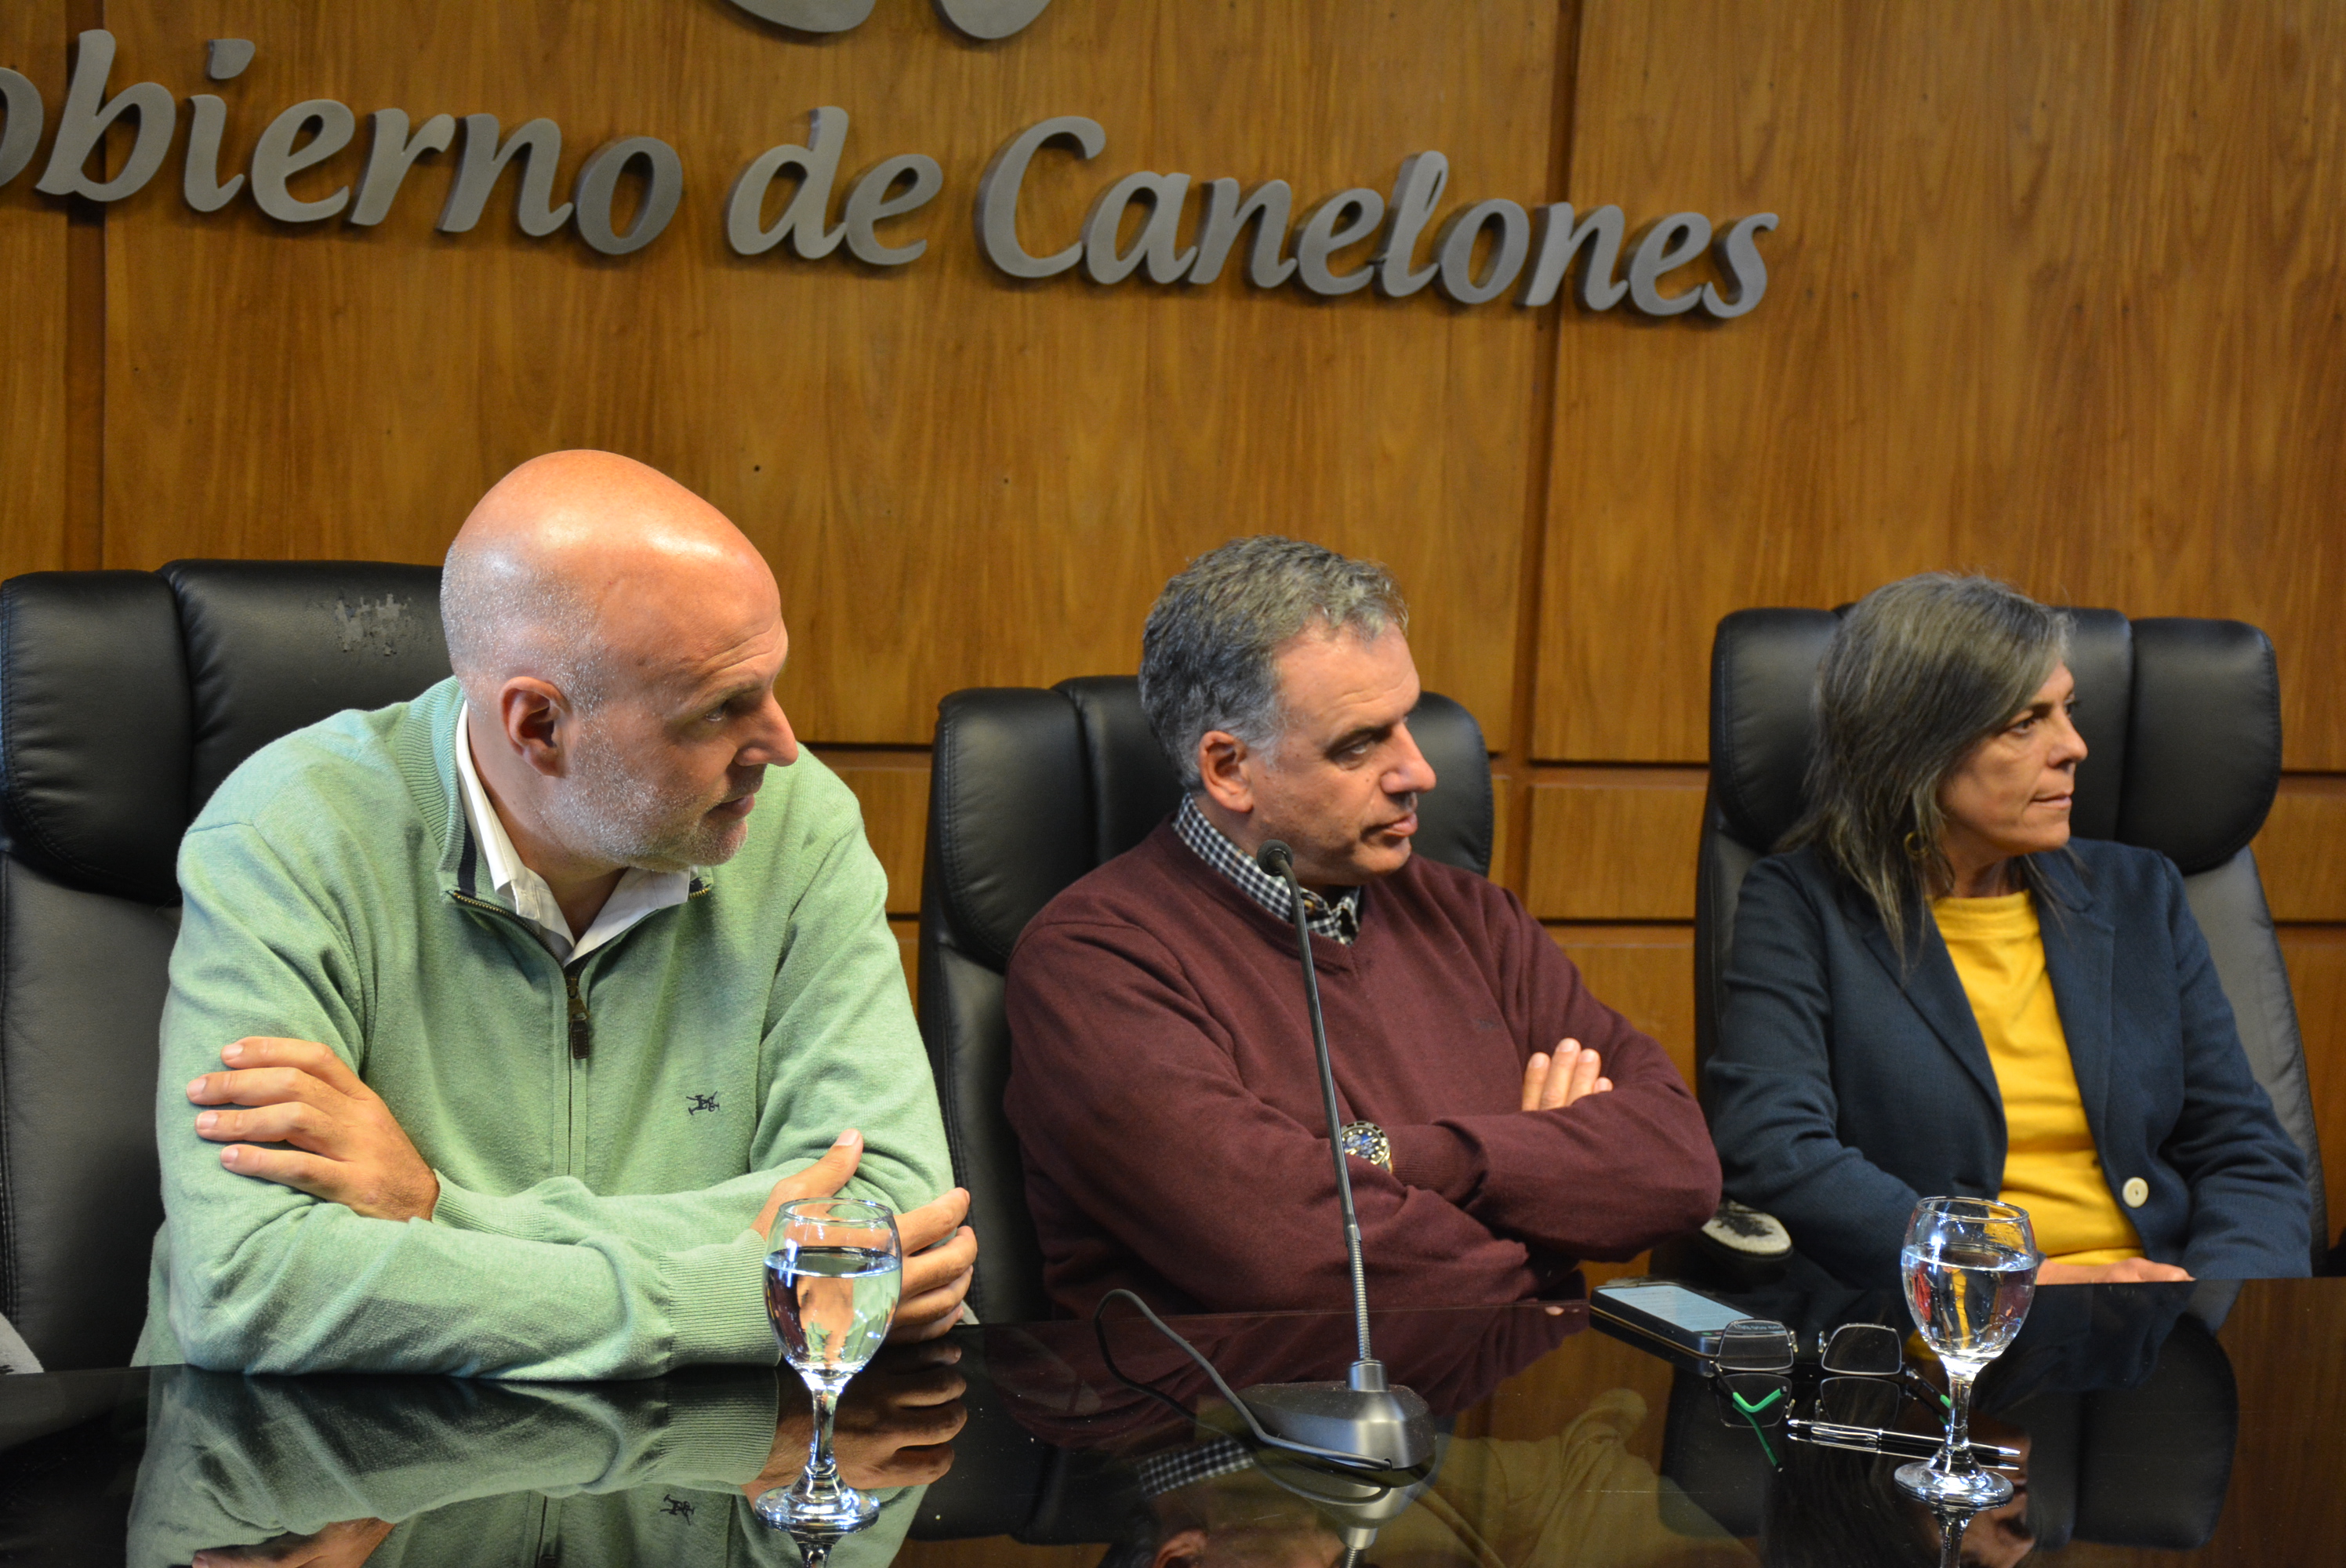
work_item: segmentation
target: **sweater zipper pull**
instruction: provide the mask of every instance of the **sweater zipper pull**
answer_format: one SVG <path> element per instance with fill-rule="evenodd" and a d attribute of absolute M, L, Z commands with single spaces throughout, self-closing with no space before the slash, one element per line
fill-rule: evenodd
<path fill-rule="evenodd" d="M 589 1056 L 591 1037 L 589 1018 L 586 1004 L 579 990 L 577 975 L 566 972 L 569 1052 L 574 1060 L 585 1060 Z"/>

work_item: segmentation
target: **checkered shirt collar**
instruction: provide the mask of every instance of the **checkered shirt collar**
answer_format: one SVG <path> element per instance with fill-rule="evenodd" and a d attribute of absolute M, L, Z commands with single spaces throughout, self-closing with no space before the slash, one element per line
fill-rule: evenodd
<path fill-rule="evenodd" d="M 1266 872 L 1206 818 L 1192 797 L 1185 797 L 1174 819 L 1175 832 L 1190 850 L 1265 911 L 1282 921 L 1292 921 L 1289 883 Z M 1356 885 L 1330 900 L 1309 889 L 1302 890 L 1307 925 L 1312 934 L 1350 946 L 1359 936 L 1363 891 Z"/>
<path fill-rule="evenodd" d="M 1246 1470 L 1252 1462 L 1247 1449 L 1229 1438 L 1218 1437 L 1200 1443 L 1150 1455 L 1136 1466 L 1143 1497 L 1150 1500 L 1197 1482 Z"/>

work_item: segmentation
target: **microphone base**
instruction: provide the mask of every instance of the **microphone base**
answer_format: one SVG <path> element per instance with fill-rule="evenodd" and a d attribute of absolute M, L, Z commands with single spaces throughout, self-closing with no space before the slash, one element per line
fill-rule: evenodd
<path fill-rule="evenodd" d="M 1254 1385 L 1239 1394 L 1263 1429 L 1280 1438 L 1318 1448 L 1374 1458 L 1394 1471 L 1416 1470 L 1431 1462 L 1434 1453 L 1434 1430 L 1428 1407 L 1419 1396 L 1405 1387 L 1360 1389 L 1334 1381 Z"/>

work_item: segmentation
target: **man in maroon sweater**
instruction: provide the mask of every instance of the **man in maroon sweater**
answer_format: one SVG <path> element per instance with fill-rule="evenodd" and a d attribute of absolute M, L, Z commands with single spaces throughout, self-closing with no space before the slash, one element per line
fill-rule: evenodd
<path fill-rule="evenodd" d="M 1285 841 L 1303 888 L 1373 1303 L 1383 1306 L 1499 1302 L 1562 1288 L 1577 1258 L 1625 1258 L 1710 1217 L 1720 1173 L 1697 1105 L 1660 1047 L 1588 993 L 1575 967 L 1512 894 L 1469 872 L 1411 856 L 1417 798 L 1437 781 L 1408 730 L 1420 691 L 1398 591 L 1382 569 L 1306 544 L 1268 536 L 1238 541 L 1202 556 L 1164 590 L 1144 631 L 1140 694 L 1154 730 L 1190 793 L 1178 810 L 1138 846 L 1066 889 L 1024 932 L 1007 975 L 1013 1064 L 1004 1105 L 1023 1144 L 1029 1198 L 1055 1301 L 1079 1314 L 1117 1286 L 1176 1311 L 1341 1308 L 1350 1298 L 1346 1257 L 1286 887 L 1252 863 L 1263 842 Z"/>

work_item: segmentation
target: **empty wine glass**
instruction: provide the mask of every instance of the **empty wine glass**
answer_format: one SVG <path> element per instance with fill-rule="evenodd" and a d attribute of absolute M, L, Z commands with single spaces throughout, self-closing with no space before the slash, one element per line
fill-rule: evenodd
<path fill-rule="evenodd" d="M 1900 1467 L 1895 1479 L 1909 1493 L 1936 1506 L 1959 1509 L 1991 1508 L 2012 1498 L 2012 1483 L 1974 1461 L 1967 1429 L 1973 1381 L 2009 1344 L 2028 1311 L 2040 1257 L 2035 1248 L 2028 1214 L 2017 1207 L 1979 1198 L 1932 1197 L 1920 1201 L 1911 1217 L 1900 1261 L 1907 1303 L 1923 1338 L 1948 1371 L 1950 1404 L 1945 1443 L 1933 1459 Z"/>
<path fill-rule="evenodd" d="M 781 1207 L 772 1224 L 765 1284 L 768 1312 L 787 1359 L 800 1373 L 812 1395 L 813 1424 L 807 1465 L 796 1484 L 760 1494 L 754 1506 L 766 1522 L 799 1532 L 851 1532 L 868 1524 L 879 1511 L 876 1499 L 842 1483 L 831 1441 L 839 1396 L 883 1343 L 902 1289 L 902 1248 L 892 1213 L 882 1205 L 854 1198 L 829 1197 L 793 1201 Z"/>

